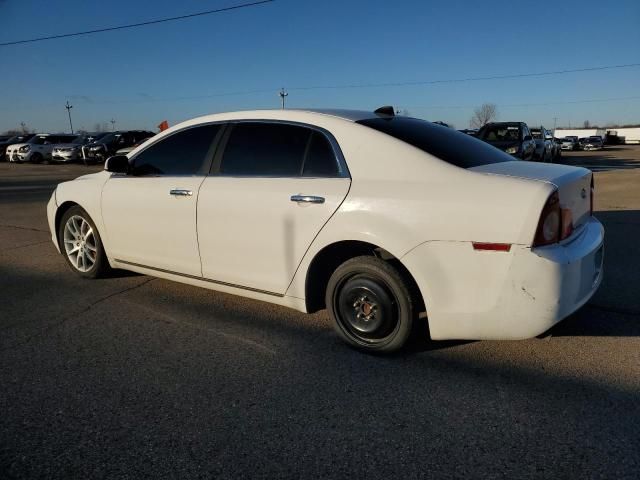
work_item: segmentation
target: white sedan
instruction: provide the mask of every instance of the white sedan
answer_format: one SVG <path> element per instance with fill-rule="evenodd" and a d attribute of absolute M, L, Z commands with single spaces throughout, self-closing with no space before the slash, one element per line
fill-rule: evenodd
<path fill-rule="evenodd" d="M 87 279 L 101 276 L 111 268 L 120 268 L 313 312 L 327 308 L 338 334 L 350 344 L 367 351 L 390 352 L 403 346 L 418 323 L 427 321 L 431 339 L 522 339 L 539 335 L 583 305 L 601 284 L 604 229 L 593 215 L 593 178 L 589 170 L 567 166 L 520 161 L 473 137 L 426 121 L 394 115 L 390 106 L 372 112 L 335 110 L 317 111 L 275 110 L 217 114 L 190 120 L 158 134 L 126 156 L 114 156 L 106 162 L 104 171 L 59 184 L 46 209 L 53 242 L 73 270 Z"/>

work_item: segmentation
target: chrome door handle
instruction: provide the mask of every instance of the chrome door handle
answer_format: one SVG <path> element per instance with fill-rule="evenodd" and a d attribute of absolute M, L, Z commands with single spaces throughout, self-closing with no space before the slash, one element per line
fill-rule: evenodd
<path fill-rule="evenodd" d="M 325 197 L 297 194 L 299 195 L 292 195 L 290 198 L 291 201 L 299 203 L 310 203 L 321 204 L 325 202 Z"/>
<path fill-rule="evenodd" d="M 182 189 L 171 189 L 169 193 L 174 196 L 192 196 L 193 194 L 194 193 L 190 190 Z"/>

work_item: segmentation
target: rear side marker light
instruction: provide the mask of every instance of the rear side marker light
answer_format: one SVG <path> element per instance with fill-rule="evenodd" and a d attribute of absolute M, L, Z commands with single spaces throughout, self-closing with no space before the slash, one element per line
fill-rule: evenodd
<path fill-rule="evenodd" d="M 511 248 L 511 244 L 499 243 L 472 242 L 474 250 L 495 251 L 505 252 L 509 252 Z"/>

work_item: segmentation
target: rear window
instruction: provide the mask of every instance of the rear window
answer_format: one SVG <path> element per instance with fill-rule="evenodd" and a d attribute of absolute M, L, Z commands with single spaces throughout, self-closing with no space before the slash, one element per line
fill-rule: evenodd
<path fill-rule="evenodd" d="M 395 117 L 383 118 L 360 120 L 356 123 L 369 127 L 398 139 L 453 165 L 463 168 L 470 168 L 499 162 L 514 161 L 513 157 L 474 137 L 459 132 L 453 129 L 434 124 L 423 120 L 405 117 Z"/>
<path fill-rule="evenodd" d="M 484 127 L 478 132 L 478 138 L 486 141 L 495 142 L 500 142 L 505 141 L 514 142 L 518 141 L 523 136 L 521 133 L 521 127 L 517 125 L 491 124 Z"/>

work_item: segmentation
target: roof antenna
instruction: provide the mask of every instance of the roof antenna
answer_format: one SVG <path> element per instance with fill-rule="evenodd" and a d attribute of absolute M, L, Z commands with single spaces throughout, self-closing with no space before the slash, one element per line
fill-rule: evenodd
<path fill-rule="evenodd" d="M 382 106 L 374 111 L 374 113 L 379 114 L 394 116 L 395 115 L 395 111 L 393 106 Z"/>

